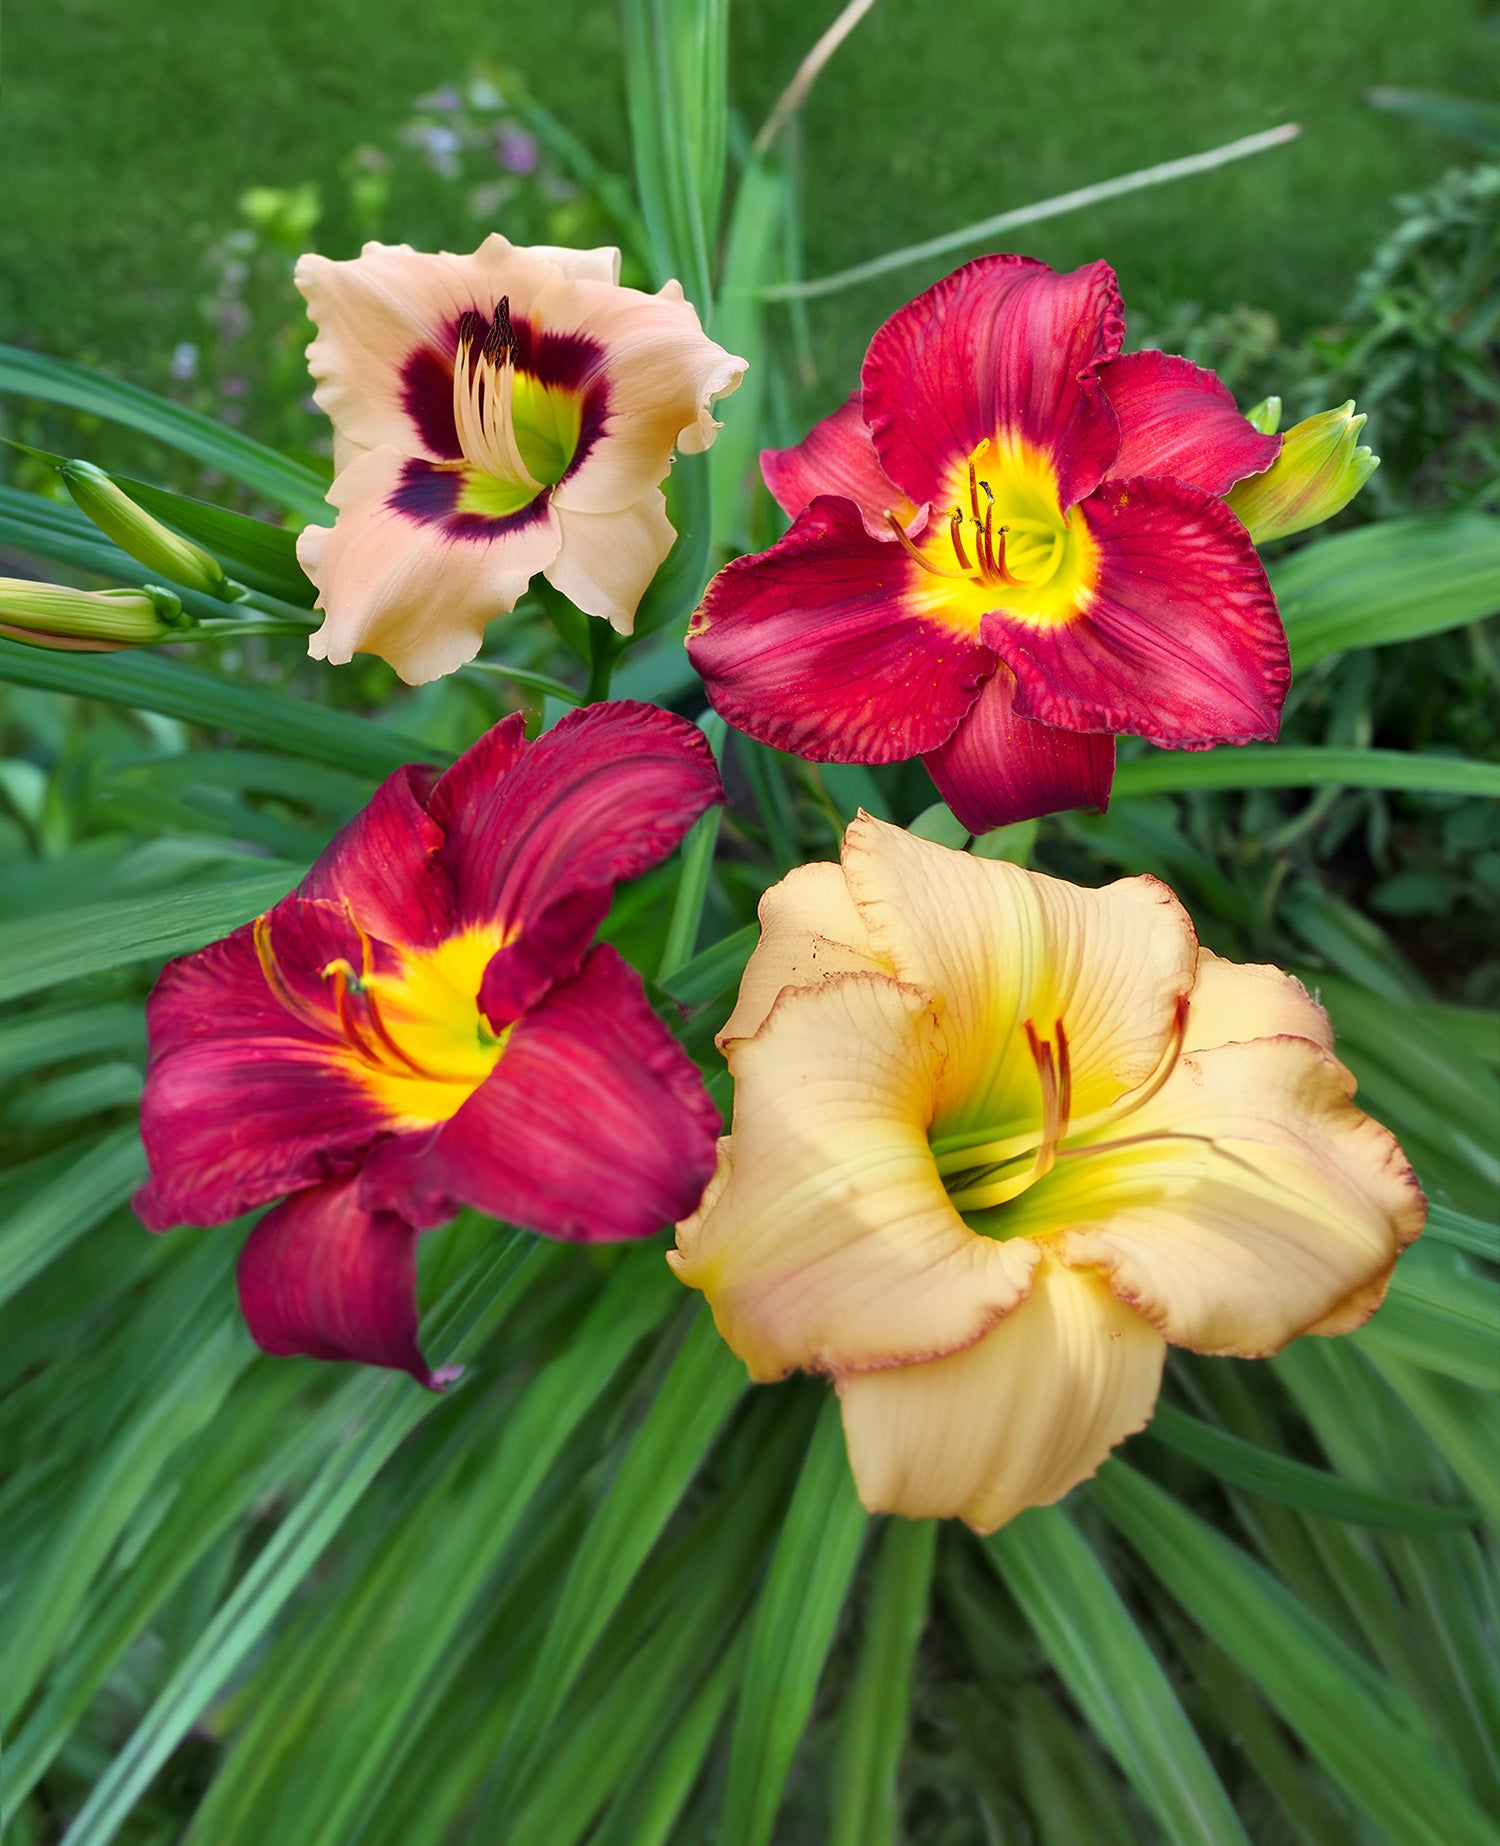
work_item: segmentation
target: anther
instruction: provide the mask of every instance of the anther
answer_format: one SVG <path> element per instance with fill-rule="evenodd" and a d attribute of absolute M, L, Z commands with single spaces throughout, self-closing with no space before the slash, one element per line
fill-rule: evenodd
<path fill-rule="evenodd" d="M 496 305 L 494 316 L 487 333 L 483 350 L 485 358 L 495 364 L 502 364 L 508 359 L 514 362 L 517 352 L 517 343 L 509 312 L 509 298 L 505 295 Z"/>
<path fill-rule="evenodd" d="M 951 579 L 958 579 L 968 576 L 967 572 L 949 570 L 932 562 L 928 556 L 914 543 L 905 531 L 895 513 L 887 508 L 883 515 L 885 521 L 904 548 L 923 569 L 936 576 Z"/>

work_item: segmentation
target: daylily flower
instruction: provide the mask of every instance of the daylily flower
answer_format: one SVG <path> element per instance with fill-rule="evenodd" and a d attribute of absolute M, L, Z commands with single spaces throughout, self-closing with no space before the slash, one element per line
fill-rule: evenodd
<path fill-rule="evenodd" d="M 1275 736 L 1290 676 L 1285 635 L 1252 542 L 1220 498 L 1236 481 L 1273 463 L 1280 439 L 1253 429 L 1214 374 L 1159 351 L 1119 356 L 1125 321 L 1113 272 L 1100 261 L 1063 276 L 1028 258 L 995 255 L 968 264 L 900 310 L 874 335 L 858 391 L 794 448 L 762 454 L 765 480 L 794 525 L 770 552 L 733 561 L 715 580 L 689 631 L 689 652 L 719 713 L 757 739 L 814 760 L 880 763 L 922 756 L 949 807 L 975 832 L 1070 805 L 1106 805 L 1118 732 L 1188 749 Z"/>
<path fill-rule="evenodd" d="M 467 1205 L 549 1237 L 585 1241 L 645 1236 L 692 1208 L 711 1170 L 718 1117 L 690 1060 L 649 1007 L 639 978 L 611 946 L 589 946 L 618 882 L 657 864 L 722 791 L 711 753 L 695 726 L 653 706 L 619 702 L 575 712 L 528 746 L 519 714 L 493 727 L 444 774 L 410 765 L 391 776 L 285 900 L 223 940 L 167 965 L 148 1003 L 150 1050 L 141 1125 L 151 1176 L 135 1206 L 149 1228 L 220 1222 L 289 1194 L 253 1231 L 239 1260 L 240 1297 L 252 1334 L 265 1350 L 394 1366 L 436 1386 L 417 1344 L 416 1236 Z"/>
<path fill-rule="evenodd" d="M 675 540 L 660 487 L 674 453 L 706 450 L 718 429 L 710 405 L 738 385 L 745 366 L 709 340 L 677 282 L 653 295 L 618 286 L 619 251 L 516 247 L 492 234 L 473 255 L 431 254 L 371 242 L 350 262 L 304 255 L 294 277 L 319 331 L 308 352 L 317 402 L 334 421 L 336 475 L 329 497 L 339 516 L 331 529 L 310 525 L 299 538 L 298 559 L 318 587 L 325 621 L 310 643 L 312 655 L 343 664 L 356 652 L 379 653 L 411 684 L 451 672 L 477 653 L 487 621 L 510 610 L 539 571 L 580 609 L 629 634 L 639 600 Z"/>
<path fill-rule="evenodd" d="M 1420 1232 L 1425 1201 L 1392 1135 L 1357 1110 L 1324 1013 L 1295 980 L 1268 966 L 1238 966 L 1203 950 L 1173 893 L 1149 876 L 1090 890 L 937 846 L 861 814 L 845 835 L 841 865 L 804 865 L 765 895 L 761 939 L 720 1042 L 735 1079 L 734 1120 L 705 1199 L 679 1230 L 675 1272 L 709 1298 L 720 1332 L 758 1381 L 801 1368 L 833 1374 L 857 1486 L 871 1511 L 962 1517 L 980 1531 L 1062 1496 L 1153 1413 L 1167 1343 L 1210 1354 L 1269 1355 L 1300 1334 L 1350 1331 L 1377 1308 L 1398 1252 Z"/>

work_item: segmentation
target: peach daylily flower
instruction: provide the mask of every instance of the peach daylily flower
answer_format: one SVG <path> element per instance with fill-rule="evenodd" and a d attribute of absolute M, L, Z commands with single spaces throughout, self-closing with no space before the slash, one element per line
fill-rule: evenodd
<path fill-rule="evenodd" d="M 702 452 L 714 439 L 713 401 L 737 388 L 746 365 L 709 340 L 677 282 L 652 295 L 618 285 L 619 251 L 515 247 L 496 233 L 469 257 L 369 243 L 355 260 L 302 256 L 294 277 L 319 331 L 308 351 L 317 402 L 334 423 L 336 477 L 328 496 L 339 517 L 331 529 L 312 525 L 299 537 L 298 558 L 318 588 L 324 623 L 309 643 L 312 656 L 344 664 L 358 651 L 379 654 L 414 685 L 449 673 L 477 654 L 487 621 L 510 611 L 538 572 L 582 610 L 629 634 L 640 598 L 675 540 L 660 487 L 676 450 Z"/>
<path fill-rule="evenodd" d="M 1378 1306 L 1398 1252 L 1420 1232 L 1426 1203 L 1394 1138 L 1352 1104 L 1353 1078 L 1334 1056 L 1327 1015 L 1294 979 L 1271 967 L 1234 965 L 1201 948 L 1177 898 L 1150 876 L 1091 890 L 943 848 L 861 814 L 845 835 L 841 864 L 796 869 L 762 900 L 762 937 L 720 1041 L 735 1079 L 734 1120 L 704 1202 L 679 1228 L 675 1272 L 709 1298 L 721 1335 L 762 1382 L 800 1368 L 833 1374 L 855 1480 L 870 1511 L 962 1517 L 981 1532 L 1064 1495 L 1152 1415 L 1168 1343 L 1215 1355 L 1267 1356 L 1301 1333 L 1344 1333 Z"/>

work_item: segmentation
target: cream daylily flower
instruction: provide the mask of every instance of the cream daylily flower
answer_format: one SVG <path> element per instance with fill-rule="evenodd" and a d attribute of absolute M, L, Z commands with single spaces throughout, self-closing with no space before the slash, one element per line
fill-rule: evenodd
<path fill-rule="evenodd" d="M 629 634 L 640 598 L 675 540 L 660 487 L 675 450 L 699 453 L 714 440 L 713 401 L 737 388 L 746 366 L 707 338 L 677 282 L 652 295 L 618 285 L 619 251 L 515 247 L 496 233 L 469 257 L 370 243 L 350 262 L 303 256 L 295 278 L 319 331 L 308 351 L 317 401 L 334 422 L 336 477 L 328 498 L 339 514 L 333 527 L 309 526 L 298 539 L 299 560 L 317 586 L 325 621 L 309 643 L 313 656 L 344 664 L 358 651 L 382 655 L 413 685 L 449 673 L 477 654 L 486 622 L 510 610 L 538 572 L 582 610 Z"/>
<path fill-rule="evenodd" d="M 834 1375 L 855 1479 L 870 1511 L 962 1517 L 982 1532 L 1065 1494 L 1152 1415 L 1168 1342 L 1212 1354 L 1267 1355 L 1302 1333 L 1349 1331 L 1378 1307 L 1398 1252 L 1420 1232 L 1426 1203 L 1393 1136 L 1357 1109 L 1324 1012 L 1295 980 L 1271 967 L 1234 965 L 1201 948 L 1174 894 L 1149 876 L 1090 890 L 934 845 L 861 814 L 845 835 L 841 865 L 802 866 L 762 899 L 762 937 L 720 1041 L 735 1079 L 735 1115 L 712 1183 L 669 1258 L 680 1279 L 707 1295 L 722 1335 L 760 1381 L 800 1367 Z"/>

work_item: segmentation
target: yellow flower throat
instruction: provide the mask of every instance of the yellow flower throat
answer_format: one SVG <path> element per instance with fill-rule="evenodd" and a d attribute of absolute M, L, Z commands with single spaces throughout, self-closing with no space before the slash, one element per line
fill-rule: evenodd
<path fill-rule="evenodd" d="M 1098 548 L 1079 507 L 1063 513 L 1055 468 L 1044 453 L 1017 436 L 983 440 L 952 477 L 951 511 L 945 516 L 934 502 L 926 530 L 919 541 L 910 537 L 894 511 L 884 513 L 888 526 L 926 575 L 912 593 L 934 618 L 974 634 L 983 615 L 997 608 L 1047 626 L 1071 620 L 1088 606 L 1097 577 Z"/>

